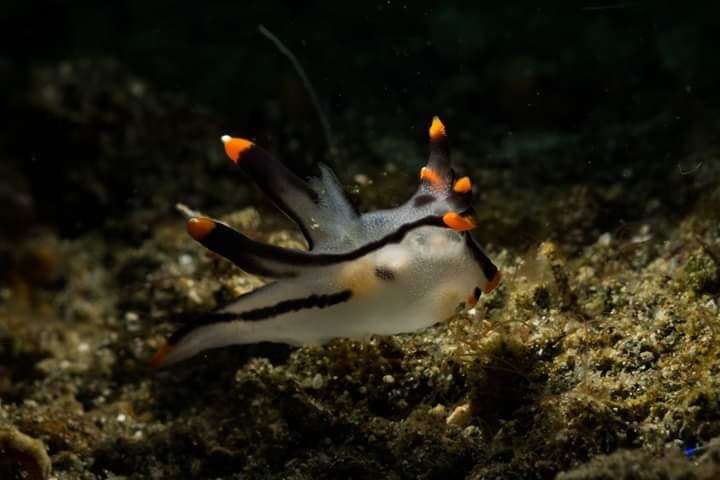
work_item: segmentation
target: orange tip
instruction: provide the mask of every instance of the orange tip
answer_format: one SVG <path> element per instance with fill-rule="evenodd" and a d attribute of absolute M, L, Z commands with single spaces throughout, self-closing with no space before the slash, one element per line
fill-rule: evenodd
<path fill-rule="evenodd" d="M 490 279 L 483 289 L 484 294 L 485 293 L 489 293 L 493 291 L 499 284 L 501 282 L 502 276 L 501 272 L 498 269 L 494 275 L 492 279 Z"/>
<path fill-rule="evenodd" d="M 441 120 L 440 120 L 438 116 L 434 116 L 429 130 L 429 135 L 432 140 L 438 139 L 446 136 L 446 132 L 445 127 Z"/>
<path fill-rule="evenodd" d="M 202 241 L 215 227 L 215 223 L 211 220 L 207 218 L 201 217 L 195 217 L 189 219 L 187 223 L 187 230 L 191 237 L 197 241 Z"/>
<path fill-rule="evenodd" d="M 466 306 L 467 308 L 471 308 L 475 306 L 476 305 L 478 300 L 475 296 L 471 294 L 471 295 L 468 296 L 466 300 Z"/>
<path fill-rule="evenodd" d="M 245 139 L 239 138 L 234 138 L 227 135 L 221 136 L 221 139 L 224 144 L 225 151 L 228 156 L 234 163 L 238 163 L 242 154 L 249 149 L 254 145 L 251 141 Z"/>
<path fill-rule="evenodd" d="M 465 176 L 456 181 L 454 185 L 453 190 L 457 193 L 466 193 L 472 190 L 472 185 L 471 181 L 469 177 Z"/>
<path fill-rule="evenodd" d="M 161 366 L 164 360 L 172 349 L 172 346 L 166 343 L 166 344 L 162 345 L 152 357 L 149 361 L 149 365 L 153 368 L 157 368 Z"/>
<path fill-rule="evenodd" d="M 476 224 L 472 217 L 468 216 L 463 217 L 455 212 L 447 212 L 443 217 L 443 221 L 446 225 L 454 230 L 459 231 L 465 231 L 470 230 L 476 227 Z"/>
<path fill-rule="evenodd" d="M 438 174 L 433 170 L 427 167 L 422 167 L 420 173 L 420 179 L 427 181 L 433 185 L 437 186 L 442 184 L 442 180 Z"/>

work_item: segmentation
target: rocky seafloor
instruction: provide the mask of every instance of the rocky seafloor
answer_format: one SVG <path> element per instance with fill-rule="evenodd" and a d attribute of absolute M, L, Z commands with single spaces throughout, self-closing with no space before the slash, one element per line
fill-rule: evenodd
<path fill-rule="evenodd" d="M 166 320 L 177 312 L 205 312 L 264 283 L 193 243 L 173 205 L 180 201 L 216 216 L 261 240 L 303 249 L 302 237 L 227 164 L 216 137 L 223 132 L 212 112 L 192 110 L 179 100 L 163 97 L 112 63 L 98 65 L 79 62 L 39 68 L 28 117 L 46 127 L 48 146 L 62 145 L 98 162 L 92 169 L 40 164 L 68 185 L 52 226 L 34 216 L 37 210 L 53 211 L 53 198 L 35 191 L 33 167 L 6 171 L 1 218 L 10 233 L 0 238 L 0 478 L 110 479 L 129 478 L 320 479 L 324 478 L 613 479 L 710 479 L 720 477 L 720 168 L 717 151 L 700 146 L 673 163 L 659 159 L 654 139 L 665 134 L 663 118 L 645 125 L 615 125 L 583 135 L 538 135 L 478 144 L 447 122 L 457 163 L 476 180 L 481 241 L 505 275 L 501 287 L 455 318 L 421 332 L 362 341 L 337 340 L 323 347 L 291 348 L 280 345 L 242 346 L 214 351 L 159 372 L 148 368 L 147 360 L 173 327 Z M 350 138 L 341 151 L 342 179 L 363 209 L 393 205 L 414 189 L 423 149 L 397 133 L 367 129 L 367 138 Z M 612 137 L 635 161 L 619 165 L 585 149 Z M 386 162 L 372 166 L 351 161 L 366 143 Z M 92 212 L 93 229 L 72 222 L 84 209 Z M 133 188 L 125 189 L 124 176 L 134 175 Z M 609 178 L 595 172 L 621 172 Z"/>

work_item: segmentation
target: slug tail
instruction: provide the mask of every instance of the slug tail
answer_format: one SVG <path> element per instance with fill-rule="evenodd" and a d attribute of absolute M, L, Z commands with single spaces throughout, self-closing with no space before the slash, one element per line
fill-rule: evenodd
<path fill-rule="evenodd" d="M 166 342 L 158 349 L 148 362 L 149 366 L 154 369 L 157 369 L 163 366 L 165 359 L 172 350 L 172 346 Z"/>
<path fill-rule="evenodd" d="M 192 357 L 204 351 L 235 344 L 254 343 L 255 339 L 249 334 L 251 327 L 248 322 L 238 321 L 220 321 L 216 323 L 202 323 L 198 325 L 186 325 L 177 330 L 168 340 L 166 344 L 159 348 L 149 361 L 149 365 L 153 368 L 163 368 Z"/>

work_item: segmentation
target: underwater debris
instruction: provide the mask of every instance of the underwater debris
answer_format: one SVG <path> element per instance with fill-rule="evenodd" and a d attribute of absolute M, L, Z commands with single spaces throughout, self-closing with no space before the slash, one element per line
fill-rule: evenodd
<path fill-rule="evenodd" d="M 557 250 L 557 246 L 551 242 L 544 242 L 540 247 L 539 254 L 547 259 L 561 299 L 561 307 L 567 310 L 571 310 L 583 317 L 586 316 L 582 313 L 577 301 L 577 296 L 571 287 L 566 265 L 560 254 Z"/>
<path fill-rule="evenodd" d="M 466 426 L 469 422 L 471 417 L 471 407 L 469 403 L 468 403 L 457 406 L 447 418 L 446 421 L 447 424 L 462 427 Z"/>

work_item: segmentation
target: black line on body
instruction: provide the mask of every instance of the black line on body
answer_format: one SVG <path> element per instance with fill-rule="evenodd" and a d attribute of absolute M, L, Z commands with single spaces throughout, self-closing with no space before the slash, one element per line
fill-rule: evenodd
<path fill-rule="evenodd" d="M 395 279 L 395 275 L 393 271 L 387 268 L 381 267 L 377 267 L 375 270 L 375 275 L 380 279 L 388 281 L 391 281 Z"/>
<path fill-rule="evenodd" d="M 278 277 L 282 276 L 289 277 L 293 276 L 297 273 L 291 270 L 279 271 L 279 268 L 295 266 L 323 266 L 330 265 L 359 258 L 390 243 L 399 243 L 413 229 L 423 226 L 444 226 L 441 216 L 435 216 L 431 215 L 409 223 L 399 225 L 395 231 L 375 241 L 369 242 L 354 250 L 343 253 L 317 253 L 288 249 L 254 241 L 236 230 L 220 222 L 215 221 L 215 228 L 204 238 L 200 239 L 201 243 L 208 248 L 225 257 L 240 267 L 252 273 L 263 271 L 270 276 Z M 267 260 L 269 265 L 263 265 L 261 260 Z"/>
<path fill-rule="evenodd" d="M 197 328 L 216 323 L 240 320 L 249 321 L 258 321 L 267 319 L 291 312 L 306 309 L 316 308 L 321 309 L 329 307 L 348 301 L 352 296 L 352 291 L 348 289 L 336 293 L 323 295 L 313 294 L 307 297 L 285 300 L 270 306 L 253 309 L 238 313 L 224 312 L 218 312 L 201 315 L 194 315 L 185 319 L 190 322 L 182 326 L 171 335 L 168 341 L 170 345 L 176 344 L 188 334 Z"/>
<path fill-rule="evenodd" d="M 282 301 L 272 306 L 255 309 L 243 312 L 237 314 L 237 319 L 249 321 L 257 321 L 277 316 L 294 311 L 313 308 L 323 309 L 334 305 L 348 301 L 352 295 L 352 290 L 344 290 L 337 293 L 325 295 L 319 295 L 313 294 L 307 297 Z"/>
<path fill-rule="evenodd" d="M 423 194 L 416 196 L 413 200 L 413 206 L 416 207 L 421 207 L 433 202 L 437 199 L 436 198 L 435 196 L 430 194 Z"/>
<path fill-rule="evenodd" d="M 464 232 L 465 241 L 471 253 L 482 269 L 484 275 L 489 282 L 499 270 L 490 259 L 485 254 L 480 247 L 477 242 L 469 232 Z"/>

